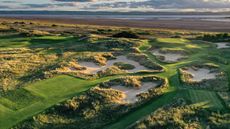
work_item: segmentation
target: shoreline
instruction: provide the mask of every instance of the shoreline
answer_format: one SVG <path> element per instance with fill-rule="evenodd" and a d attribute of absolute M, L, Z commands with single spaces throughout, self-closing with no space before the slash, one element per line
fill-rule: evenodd
<path fill-rule="evenodd" d="M 90 25 L 106 26 L 119 27 L 123 27 L 138 28 L 159 29 L 163 29 L 184 30 L 194 31 L 215 32 L 230 32 L 230 22 L 222 21 L 207 21 L 199 19 L 173 19 L 169 20 L 147 19 L 140 19 L 136 20 L 132 19 L 120 19 L 100 18 L 70 18 L 56 17 L 52 17 L 32 16 L 34 17 L 28 16 L 19 16 L 21 17 L 15 16 L 0 16 L 0 19 L 4 20 L 28 20 L 37 21 L 50 22 L 64 24 L 69 24 Z"/>

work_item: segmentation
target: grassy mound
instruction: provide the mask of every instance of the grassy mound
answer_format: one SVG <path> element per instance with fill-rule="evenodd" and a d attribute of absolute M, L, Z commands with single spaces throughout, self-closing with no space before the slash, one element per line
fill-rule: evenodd
<path fill-rule="evenodd" d="M 143 54 L 138 54 L 132 53 L 128 55 L 128 58 L 138 62 L 141 63 L 139 64 L 145 66 L 145 67 L 150 69 L 150 71 L 161 72 L 165 71 L 164 70 L 163 67 L 158 64 L 151 61 L 147 56 Z"/>
<path fill-rule="evenodd" d="M 229 84 L 228 80 L 227 75 L 218 68 L 218 66 L 210 64 L 206 64 L 202 65 L 194 65 L 186 67 L 181 68 L 179 69 L 180 79 L 181 83 L 185 86 L 187 86 L 191 88 L 197 88 L 213 90 L 218 91 L 228 91 L 229 89 L 228 84 Z M 197 70 L 204 68 L 211 71 L 209 72 L 212 73 L 216 74 L 215 77 L 216 78 L 208 79 L 204 79 L 200 81 L 193 80 L 193 75 L 185 70 L 189 69 L 190 68 Z M 202 75 L 205 76 L 207 75 Z"/>
<path fill-rule="evenodd" d="M 129 127 L 129 129 L 138 129 L 159 128 L 194 128 L 199 129 L 208 128 L 223 129 L 227 129 L 229 125 L 229 121 L 230 115 L 229 113 L 219 113 L 215 111 L 212 111 L 208 112 L 200 105 L 193 105 L 189 104 L 186 100 L 182 99 L 177 99 L 177 100 L 157 110 L 147 117 L 137 122 Z"/>
<path fill-rule="evenodd" d="M 112 35 L 112 37 L 119 38 L 138 38 L 140 37 L 136 34 L 130 31 L 129 32 L 127 31 L 122 31 L 122 32 Z"/>
<path fill-rule="evenodd" d="M 118 62 L 113 65 L 117 66 L 119 69 L 126 70 L 131 70 L 135 68 L 135 66 L 131 64 L 129 64 L 122 62 Z"/>

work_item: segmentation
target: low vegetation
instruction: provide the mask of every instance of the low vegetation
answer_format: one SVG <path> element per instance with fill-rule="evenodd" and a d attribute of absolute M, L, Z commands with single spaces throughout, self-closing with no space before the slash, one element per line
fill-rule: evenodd
<path fill-rule="evenodd" d="M 218 42 L 226 42 L 230 41 L 230 35 L 227 33 L 222 33 L 218 34 L 205 34 L 202 36 L 200 36 L 197 38 L 205 41 Z"/>
<path fill-rule="evenodd" d="M 112 35 L 112 37 L 119 38 L 138 38 L 140 37 L 136 34 L 130 31 L 129 32 L 127 31 L 124 31 L 120 32 L 116 34 Z"/>
<path fill-rule="evenodd" d="M 230 119 L 230 113 L 220 112 L 211 111 L 207 112 L 202 106 L 202 104 L 190 104 L 185 100 L 180 98 L 173 102 L 158 109 L 150 115 L 145 118 L 139 122 L 138 122 L 134 124 L 129 127 L 131 129 L 139 129 L 160 128 L 194 128 L 198 129 L 209 128 L 222 129 L 226 129 L 228 128 L 230 123 L 229 119 Z"/>
<path fill-rule="evenodd" d="M 135 66 L 131 64 L 128 64 L 124 62 L 118 62 L 113 65 L 117 66 L 119 69 L 126 70 L 131 70 L 135 68 Z"/>
<path fill-rule="evenodd" d="M 15 129 L 30 128 L 71 128 L 80 129 L 99 128 L 104 125 L 109 123 L 117 119 L 121 116 L 129 112 L 133 109 L 140 106 L 144 103 L 150 100 L 163 94 L 162 90 L 167 87 L 167 81 L 163 79 L 153 76 L 140 77 L 138 76 L 136 77 L 128 77 L 112 80 L 102 83 L 95 87 L 87 91 L 81 95 L 73 98 L 55 106 L 40 114 L 22 123 L 15 127 Z M 151 81 L 158 83 L 158 86 L 155 88 L 149 89 L 149 91 L 141 93 L 137 95 L 140 99 L 136 104 L 127 104 L 122 101 L 126 95 L 121 91 L 113 89 L 113 86 L 118 84 L 119 85 L 121 84 L 125 86 L 140 87 L 142 82 L 153 82 Z"/>
<path fill-rule="evenodd" d="M 188 86 L 192 88 L 198 88 L 214 90 L 219 91 L 227 91 L 229 90 L 229 86 L 228 79 L 227 75 L 223 72 L 219 70 L 218 66 L 211 64 L 206 64 L 202 65 L 193 65 L 189 67 L 184 67 L 180 69 L 179 68 L 180 79 L 184 86 Z M 200 72 L 198 71 L 203 70 L 204 72 Z M 190 70 L 194 72 L 195 73 L 191 73 Z M 207 73 L 205 73 L 206 70 Z M 204 77 L 199 77 L 202 76 Z"/>
<path fill-rule="evenodd" d="M 18 129 L 56 128 L 81 129 L 91 129 L 100 128 L 111 129 L 136 128 L 140 129 L 151 128 L 229 128 L 229 100 L 230 61 L 229 34 L 206 33 L 198 32 L 151 29 L 124 28 L 77 25 L 70 25 L 22 20 L 12 20 L 0 19 L 0 128 L 3 129 L 13 128 Z M 156 55 L 156 50 L 162 55 Z M 168 61 L 168 59 L 173 59 L 173 61 Z"/>

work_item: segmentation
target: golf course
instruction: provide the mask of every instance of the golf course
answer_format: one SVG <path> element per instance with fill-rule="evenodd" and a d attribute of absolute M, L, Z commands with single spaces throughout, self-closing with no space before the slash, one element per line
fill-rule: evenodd
<path fill-rule="evenodd" d="M 0 26 L 0 129 L 45 129 L 49 128 L 56 129 L 121 129 L 174 128 L 228 129 L 230 126 L 230 34 L 209 32 L 157 29 L 125 28 L 125 27 L 92 26 L 64 24 L 54 24 L 50 22 L 42 22 L 30 20 L 14 20 L 0 19 Z"/>

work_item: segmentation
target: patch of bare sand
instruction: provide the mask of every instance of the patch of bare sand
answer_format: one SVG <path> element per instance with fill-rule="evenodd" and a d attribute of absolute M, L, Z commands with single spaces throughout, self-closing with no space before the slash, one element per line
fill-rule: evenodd
<path fill-rule="evenodd" d="M 137 62 L 129 59 L 125 56 L 117 56 L 119 57 L 115 57 L 117 58 L 113 60 L 108 60 L 106 65 L 104 66 L 100 66 L 96 64 L 93 62 L 89 62 L 81 61 L 83 62 L 78 62 L 80 66 L 82 66 L 86 68 L 85 70 L 79 70 L 83 73 L 90 74 L 95 74 L 100 71 L 104 70 L 112 66 L 113 64 L 114 66 L 114 63 L 120 62 L 124 62 L 132 65 L 136 67 L 135 68 L 131 70 L 127 70 L 127 72 L 136 72 L 144 70 L 149 70 L 149 69 L 141 65 Z"/>
<path fill-rule="evenodd" d="M 211 70 L 204 68 L 200 68 L 196 69 L 192 68 L 188 68 L 187 70 L 184 70 L 189 73 L 193 76 L 192 80 L 194 81 L 201 82 L 203 80 L 215 79 L 217 74 L 218 73 L 212 72 L 211 71 Z"/>
<path fill-rule="evenodd" d="M 185 57 L 185 56 L 179 53 L 162 53 L 158 50 L 153 50 L 152 53 L 156 56 L 160 56 L 164 57 L 163 60 L 163 61 L 168 62 L 177 62 Z"/>
<path fill-rule="evenodd" d="M 216 43 L 217 47 L 217 49 L 228 48 L 230 48 L 230 43 L 222 42 L 224 43 Z"/>
<path fill-rule="evenodd" d="M 134 103 L 138 101 L 137 95 L 143 93 L 147 92 L 149 89 L 154 88 L 159 84 L 152 82 L 145 82 L 145 84 L 144 82 L 140 88 L 128 87 L 119 85 L 115 86 L 112 86 L 113 89 L 121 91 L 125 93 L 126 97 L 124 99 L 125 102 L 130 103 Z"/>

